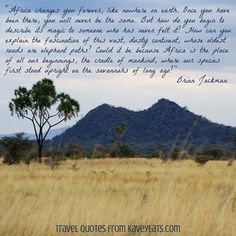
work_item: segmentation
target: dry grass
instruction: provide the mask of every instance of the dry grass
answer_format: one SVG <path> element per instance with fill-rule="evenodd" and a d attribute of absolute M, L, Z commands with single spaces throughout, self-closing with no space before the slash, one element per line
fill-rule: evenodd
<path fill-rule="evenodd" d="M 231 166 L 227 166 L 227 162 L 209 162 L 203 167 L 198 166 L 192 161 L 164 162 L 154 159 L 150 160 L 144 159 L 106 159 L 98 160 L 66 161 L 52 171 L 49 166 L 32 163 L 29 167 L 25 165 L 15 166 L 8 166 L 0 165 L 0 235 L 8 236 L 61 235 L 55 232 L 55 224 L 75 224 L 79 226 L 83 224 L 177 224 L 181 225 L 181 233 L 160 233 L 160 235 L 209 236 L 231 236 L 236 235 L 236 163 Z M 106 233 L 79 233 L 74 235 L 129 235 L 126 233 Z M 159 235 L 152 233 L 134 233 L 130 235 Z"/>

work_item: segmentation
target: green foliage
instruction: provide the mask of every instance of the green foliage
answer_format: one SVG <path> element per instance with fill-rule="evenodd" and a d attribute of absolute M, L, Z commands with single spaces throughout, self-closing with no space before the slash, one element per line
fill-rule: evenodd
<path fill-rule="evenodd" d="M 189 157 L 189 153 L 188 155 L 187 151 L 178 149 L 179 148 L 174 148 L 169 154 L 169 159 L 174 160 L 181 160 L 188 159 Z"/>
<path fill-rule="evenodd" d="M 132 148 L 128 145 L 127 144 L 123 144 L 119 146 L 115 144 L 115 145 L 112 146 L 110 150 L 109 155 L 112 157 L 133 157 L 135 156 L 135 152 L 133 148 Z"/>
<path fill-rule="evenodd" d="M 85 156 L 85 151 L 83 147 L 81 145 L 77 144 L 67 144 L 66 146 L 65 144 L 64 151 L 64 156 L 71 159 L 77 159 L 81 158 Z"/>
<path fill-rule="evenodd" d="M 86 156 L 87 153 L 85 148 L 78 144 L 69 143 L 61 146 L 55 146 L 47 147 L 45 151 L 45 156 L 48 157 L 53 157 L 59 160 L 74 159 L 79 159 Z"/>
<path fill-rule="evenodd" d="M 224 150 L 220 147 L 216 145 L 210 145 L 204 148 L 203 149 L 200 154 L 206 156 L 212 157 L 213 159 L 218 160 L 222 158 L 224 154 Z"/>
<path fill-rule="evenodd" d="M 122 122 L 113 130 L 115 130 L 115 134 L 117 138 L 117 142 L 120 147 L 121 144 L 121 140 L 124 136 L 126 132 L 127 128 L 127 124 L 123 122 Z"/>
<path fill-rule="evenodd" d="M 191 156 L 190 155 L 186 150 L 182 150 L 179 154 L 179 158 L 182 160 L 190 159 Z"/>
<path fill-rule="evenodd" d="M 23 133 L 20 133 L 15 135 L 15 137 L 5 137 L 0 140 L 0 144 L 3 148 L 4 152 L 3 151 L 4 156 L 4 160 L 3 162 L 7 164 L 16 164 L 20 162 L 21 161 L 25 161 L 25 163 L 29 164 L 31 160 L 35 158 L 35 153 L 33 147 L 33 143 L 29 140 L 28 139 L 23 137 Z"/>
<path fill-rule="evenodd" d="M 38 155 L 36 147 L 34 147 L 28 150 L 28 151 L 23 154 L 25 155 L 23 155 L 21 160 L 26 164 L 29 165 L 32 160 L 37 160 L 37 155 Z"/>
<path fill-rule="evenodd" d="M 45 78 L 33 85 L 32 89 L 28 90 L 28 89 L 24 87 L 20 87 L 16 89 L 14 94 L 16 98 L 13 98 L 9 104 L 9 108 L 13 116 L 15 114 L 20 118 L 29 120 L 32 123 L 37 141 L 38 147 L 38 152 L 39 162 L 41 162 L 42 152 L 43 146 L 45 139 L 51 128 L 73 117 L 77 116 L 80 109 L 79 103 L 68 95 L 63 93 L 57 94 L 55 87 L 52 80 Z M 60 120 L 55 121 L 56 117 Z M 53 115 L 51 110 L 54 110 Z"/>
<path fill-rule="evenodd" d="M 169 158 L 172 160 L 176 160 L 180 158 L 179 157 L 180 152 L 178 148 L 176 148 L 174 149 L 170 152 Z"/>
<path fill-rule="evenodd" d="M 211 156 L 197 155 L 195 156 L 194 156 L 193 160 L 200 165 L 204 165 L 205 164 L 209 161 L 215 160 L 214 157 Z"/>
<path fill-rule="evenodd" d="M 115 133 L 118 138 L 120 138 L 124 136 L 126 132 L 127 127 L 126 123 L 122 122 L 115 128 Z"/>
<path fill-rule="evenodd" d="M 96 144 L 92 154 L 91 157 L 92 158 L 105 158 L 107 156 L 107 152 L 108 152 L 106 147 L 100 144 Z"/>
<path fill-rule="evenodd" d="M 198 163 L 199 164 L 203 165 L 209 161 L 218 160 L 219 160 L 223 159 L 224 151 L 222 148 L 216 145 L 210 145 L 206 147 L 205 147 L 194 157 L 194 161 Z"/>
<path fill-rule="evenodd" d="M 69 95 L 64 93 L 59 93 L 61 94 L 58 94 L 57 98 L 59 102 L 57 109 L 59 113 L 58 115 L 59 117 L 63 117 L 65 121 L 69 119 L 69 120 L 73 117 L 77 116 L 78 113 L 80 109 L 80 107 L 77 101 L 71 98 L 70 97 Z"/>

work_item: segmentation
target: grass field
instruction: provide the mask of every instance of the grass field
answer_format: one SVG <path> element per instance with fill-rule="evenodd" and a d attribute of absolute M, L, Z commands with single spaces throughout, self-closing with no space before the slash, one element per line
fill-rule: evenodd
<path fill-rule="evenodd" d="M 52 171 L 49 166 L 33 163 L 29 166 L 24 165 L 8 166 L 0 164 L 0 236 L 19 236 L 24 235 L 28 236 L 61 235 L 166 235 L 201 236 L 231 236 L 236 235 L 236 163 L 229 167 L 226 161 L 209 162 L 203 166 L 199 166 L 192 161 L 163 162 L 156 159 L 113 159 L 86 160 L 63 162 Z M 56 226 L 60 224 L 72 224 L 77 225 L 79 231 L 81 225 L 119 225 L 170 225 L 181 225 L 181 233 L 129 233 L 125 232 L 101 233 L 56 233 Z"/>

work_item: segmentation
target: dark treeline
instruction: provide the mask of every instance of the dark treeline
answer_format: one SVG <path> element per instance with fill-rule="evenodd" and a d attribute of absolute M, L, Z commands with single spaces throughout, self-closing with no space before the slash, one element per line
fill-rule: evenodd
<path fill-rule="evenodd" d="M 43 153 L 44 161 L 47 162 L 55 162 L 54 163 L 68 159 L 72 159 L 75 160 L 85 158 L 93 159 L 102 158 L 122 158 L 127 157 L 131 158 L 136 157 L 155 158 L 159 158 L 164 161 L 171 160 L 181 160 L 192 159 L 200 164 L 204 164 L 210 160 L 232 160 L 236 159 L 236 143 L 234 139 L 235 148 L 230 151 L 226 150 L 222 147 L 214 144 L 203 146 L 200 148 L 193 148 L 185 149 L 173 145 L 172 148 L 162 145 L 158 145 L 153 149 L 139 150 L 123 142 L 121 135 L 121 131 L 118 132 L 118 128 L 122 129 L 122 125 L 117 127 L 116 126 L 118 134 L 117 141 L 110 145 L 105 146 L 101 144 L 95 144 L 93 148 L 86 148 L 79 144 L 68 143 L 60 146 L 52 145 L 51 141 L 46 141 L 46 145 Z M 37 159 L 37 145 L 36 141 L 29 140 L 22 135 L 24 134 L 17 134 L 13 137 L 5 137 L 0 140 L 0 154 L 4 159 L 4 164 L 17 164 L 21 162 L 28 164 L 32 161 Z"/>

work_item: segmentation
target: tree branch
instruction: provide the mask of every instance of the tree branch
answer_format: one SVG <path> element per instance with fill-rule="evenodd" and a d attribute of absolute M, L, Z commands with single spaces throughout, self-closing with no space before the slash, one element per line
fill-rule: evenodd
<path fill-rule="evenodd" d="M 49 132 L 51 128 L 59 124 L 65 120 L 65 118 L 62 119 L 56 123 L 52 125 L 48 122 L 49 126 L 49 127 L 42 140 L 43 143 L 45 139 Z"/>
<path fill-rule="evenodd" d="M 32 118 L 31 118 L 25 115 L 21 112 L 18 113 L 22 116 L 22 117 L 27 119 L 31 121 L 33 125 L 34 130 L 37 141 L 39 144 L 39 137 L 38 136 L 36 127 L 34 121 L 36 119 Z"/>
<path fill-rule="evenodd" d="M 32 111 L 34 110 L 29 107 L 26 108 L 31 111 L 32 116 L 32 120 L 33 118 L 39 127 L 40 126 L 38 121 L 35 116 L 35 112 Z"/>
<path fill-rule="evenodd" d="M 43 143 L 45 139 L 49 132 L 52 127 L 50 125 L 44 136 L 42 140 Z"/>
<path fill-rule="evenodd" d="M 21 112 L 19 112 L 20 116 L 22 116 L 22 117 L 27 119 L 31 121 L 33 121 L 33 118 L 31 118 L 25 115 Z"/>
<path fill-rule="evenodd" d="M 39 139 L 36 127 L 33 119 L 32 121 L 35 134 L 38 144 L 39 144 Z"/>
<path fill-rule="evenodd" d="M 59 112 L 57 112 L 57 113 L 48 117 L 48 119 L 58 116 Z"/>
<path fill-rule="evenodd" d="M 44 126 L 47 122 L 50 127 L 51 125 L 49 121 L 49 119 L 53 118 L 54 117 L 58 116 L 59 112 L 58 112 L 55 114 L 50 116 L 48 111 L 46 108 L 46 111 L 48 115 L 47 119 L 44 115 L 44 117 L 45 121 L 42 126 L 43 128 Z"/>
<path fill-rule="evenodd" d="M 56 123 L 50 126 L 53 127 L 59 124 L 64 121 L 65 121 L 65 118 L 62 119 Z"/>

